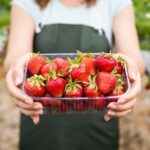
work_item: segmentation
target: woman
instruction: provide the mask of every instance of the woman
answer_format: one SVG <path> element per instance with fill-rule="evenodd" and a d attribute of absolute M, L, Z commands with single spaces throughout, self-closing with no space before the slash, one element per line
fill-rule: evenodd
<path fill-rule="evenodd" d="M 22 113 L 21 118 L 21 134 L 20 149 L 23 150 L 75 150 L 118 150 L 118 121 L 117 117 L 121 117 L 131 112 L 135 104 L 137 96 L 140 91 L 140 76 L 144 71 L 144 64 L 139 49 L 139 45 L 135 28 L 133 8 L 130 0 L 50 0 L 14 0 L 13 3 L 11 15 L 11 26 L 7 56 L 5 62 L 5 67 L 8 72 L 6 79 L 7 86 L 10 93 Z M 39 115 L 43 114 L 42 105 L 33 101 L 30 97 L 24 95 L 18 87 L 22 82 L 24 65 L 32 51 L 44 53 L 69 52 L 76 52 L 76 49 L 80 49 L 84 52 L 100 52 L 100 50 L 107 52 L 113 47 L 114 44 L 117 53 L 122 53 L 128 64 L 130 81 L 132 82 L 132 87 L 126 98 L 119 99 L 118 103 L 109 103 L 107 112 L 102 112 L 98 115 L 63 115 L 53 116 L 43 115 L 39 121 Z M 38 125 L 34 125 L 30 118 L 31 116 L 35 123 L 39 123 Z M 114 42 L 113 44 L 112 35 L 114 36 Z"/>

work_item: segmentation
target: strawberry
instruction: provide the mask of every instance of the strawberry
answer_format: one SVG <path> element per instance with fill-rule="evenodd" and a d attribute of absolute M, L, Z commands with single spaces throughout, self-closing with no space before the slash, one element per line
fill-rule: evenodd
<path fill-rule="evenodd" d="M 60 77 L 56 76 L 56 72 L 54 68 L 52 66 L 51 72 L 50 70 L 50 75 L 48 76 L 48 80 L 46 84 L 46 89 L 51 96 L 56 97 L 62 97 L 66 84 L 66 80 Z"/>
<path fill-rule="evenodd" d="M 34 75 L 34 76 L 27 79 L 24 85 L 24 89 L 27 94 L 31 96 L 40 97 L 42 97 L 45 93 L 45 88 L 44 79 L 41 75 L 37 76 L 39 75 Z"/>
<path fill-rule="evenodd" d="M 80 64 L 79 67 L 77 67 L 73 68 L 70 74 L 74 82 L 76 80 L 82 83 L 82 84 L 86 84 L 88 81 L 88 79 L 90 74 L 87 69 L 85 64 Z"/>
<path fill-rule="evenodd" d="M 44 57 L 39 54 L 37 54 L 32 57 L 30 59 L 28 63 L 28 70 L 31 75 L 39 74 L 41 69 L 46 63 L 46 61 Z"/>
<path fill-rule="evenodd" d="M 41 69 L 41 75 L 46 78 L 47 77 L 48 77 L 52 68 L 52 66 L 55 70 L 57 74 L 59 69 L 57 64 L 53 62 L 51 62 L 49 63 L 44 65 Z"/>
<path fill-rule="evenodd" d="M 71 65 L 72 64 L 68 63 L 70 62 L 62 58 L 57 58 L 52 61 L 57 64 L 60 74 L 62 74 L 63 77 L 65 77 L 69 75 L 69 69 Z"/>
<path fill-rule="evenodd" d="M 124 69 L 123 64 L 121 62 L 117 62 L 116 68 L 117 74 L 122 74 Z"/>
<path fill-rule="evenodd" d="M 87 101 L 81 100 L 74 100 L 72 104 L 72 109 L 75 111 L 85 111 L 88 107 L 87 103 L 85 102 Z"/>
<path fill-rule="evenodd" d="M 42 104 L 52 110 L 55 110 L 59 108 L 57 107 L 60 107 L 62 103 L 61 100 L 57 99 L 53 99 L 49 94 L 50 93 L 47 93 L 43 96 L 46 97 L 42 100 Z M 51 100 L 51 98 L 52 98 L 52 99 Z"/>
<path fill-rule="evenodd" d="M 95 75 L 96 73 L 96 65 L 95 64 L 96 60 L 97 59 L 93 58 L 93 56 L 89 53 L 84 54 L 79 51 L 77 53 L 78 59 L 79 57 L 81 59 L 81 63 L 85 64 L 88 71 L 91 75 Z"/>
<path fill-rule="evenodd" d="M 68 108 L 68 107 L 67 103 L 66 103 L 62 101 L 61 100 L 61 105 L 58 106 L 58 111 L 62 113 L 66 112 Z"/>
<path fill-rule="evenodd" d="M 96 81 L 96 76 L 90 77 L 92 76 L 90 76 L 88 85 L 84 87 L 84 95 L 88 97 L 98 97 L 99 95 L 98 86 L 97 88 Z"/>
<path fill-rule="evenodd" d="M 122 74 L 124 70 L 124 68 L 125 60 L 120 56 L 119 55 L 116 59 L 116 66 L 113 70 L 112 73 L 118 74 Z"/>
<path fill-rule="evenodd" d="M 94 100 L 90 100 L 90 104 L 94 109 L 98 111 L 104 109 L 106 106 L 106 101 L 104 97 L 102 95 L 101 97 L 95 100 L 94 98 Z"/>
<path fill-rule="evenodd" d="M 78 82 L 77 80 L 73 81 L 72 80 L 71 78 L 70 78 L 65 88 L 65 97 L 72 97 L 70 98 L 82 97 L 83 93 L 83 91 L 82 87 Z"/>
<path fill-rule="evenodd" d="M 116 61 L 113 57 L 112 54 L 108 54 L 104 53 L 103 54 L 97 57 L 96 60 L 96 66 L 99 72 L 111 72 L 116 66 Z"/>
<path fill-rule="evenodd" d="M 116 97 L 124 94 L 124 92 L 125 91 L 122 90 L 118 91 L 114 93 L 111 93 L 108 95 L 114 97 L 108 100 L 108 104 L 111 102 L 117 102 L 117 101 L 119 97 Z"/>
<path fill-rule="evenodd" d="M 113 74 L 112 74 L 105 72 L 99 72 L 97 75 L 97 81 L 98 87 L 101 93 L 103 94 L 107 94 L 114 90 L 116 87 L 117 83 L 116 76 Z"/>

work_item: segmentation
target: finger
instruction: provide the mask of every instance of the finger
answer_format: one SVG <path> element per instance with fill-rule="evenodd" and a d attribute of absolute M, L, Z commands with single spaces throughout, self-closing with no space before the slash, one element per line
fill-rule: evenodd
<path fill-rule="evenodd" d="M 133 109 L 129 109 L 121 112 L 118 112 L 110 109 L 105 113 L 112 118 L 113 117 L 122 117 L 130 113 L 130 111 L 131 113 Z"/>
<path fill-rule="evenodd" d="M 40 119 L 39 115 L 35 115 L 37 116 L 33 116 L 31 117 L 35 125 L 36 124 L 37 125 L 38 124 Z"/>
<path fill-rule="evenodd" d="M 8 73 L 6 77 L 6 84 L 9 92 L 11 96 L 16 98 L 17 99 L 23 100 L 22 101 L 27 103 L 28 104 L 32 104 L 33 102 L 33 101 L 30 97 L 26 95 L 17 87 L 15 85 L 13 81 L 12 74 L 13 74 L 12 69 L 13 68 L 11 68 Z"/>
<path fill-rule="evenodd" d="M 35 103 L 35 101 L 32 105 L 28 104 L 25 103 L 19 100 L 15 100 L 15 102 L 17 106 L 17 107 L 28 110 L 39 110 L 43 109 L 43 106 L 39 103 Z"/>
<path fill-rule="evenodd" d="M 118 100 L 118 104 L 122 104 L 127 102 L 133 99 L 138 96 L 141 92 L 141 78 L 139 74 L 138 77 L 136 81 L 132 83 L 131 87 L 127 93 L 122 97 Z"/>
<path fill-rule="evenodd" d="M 106 113 L 104 116 L 104 120 L 107 121 L 108 121 L 112 118 L 108 115 Z"/>
<path fill-rule="evenodd" d="M 137 75 L 139 71 L 138 72 L 138 68 L 136 64 L 137 63 L 133 63 L 135 62 L 129 57 L 128 57 L 125 55 L 121 53 L 119 53 L 115 55 L 117 55 L 123 57 L 126 61 L 128 71 L 129 77 L 129 78 L 131 82 L 136 80 L 137 79 Z"/>
<path fill-rule="evenodd" d="M 124 104 L 112 103 L 111 103 L 107 106 L 110 110 L 111 109 L 115 111 L 119 111 L 117 112 L 121 111 L 119 112 L 124 111 L 130 109 L 131 109 L 135 106 L 136 100 L 136 98 L 135 98 L 130 101 Z"/>
<path fill-rule="evenodd" d="M 38 110 L 36 111 L 23 109 L 21 108 L 19 109 L 21 113 L 26 114 L 24 115 L 29 116 L 32 117 L 30 116 L 42 115 L 43 114 L 43 110 Z"/>

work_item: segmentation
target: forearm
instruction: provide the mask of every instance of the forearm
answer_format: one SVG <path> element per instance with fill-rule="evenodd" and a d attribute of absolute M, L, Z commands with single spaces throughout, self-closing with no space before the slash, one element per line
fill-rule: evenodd
<path fill-rule="evenodd" d="M 7 70 L 8 72 L 10 66 L 16 61 L 16 59 L 26 54 L 27 53 L 32 52 L 33 48 L 33 38 L 35 30 L 35 27 L 34 22 L 31 17 L 32 16 L 28 16 L 22 9 L 17 6 L 13 6 L 12 8 L 11 15 L 11 23 L 10 28 L 9 39 L 7 49 L 7 53 L 6 58 L 4 63 L 4 67 L 7 73 Z"/>
<path fill-rule="evenodd" d="M 122 53 L 128 56 L 129 57 L 136 63 L 140 73 L 142 74 L 140 75 L 144 74 L 145 70 L 145 67 L 143 58 L 141 54 L 138 37 L 137 34 L 135 23 L 134 13 L 132 5 L 129 5 L 129 6 L 125 8 L 114 18 L 113 27 L 113 31 L 115 39 L 115 49 L 117 53 Z"/>

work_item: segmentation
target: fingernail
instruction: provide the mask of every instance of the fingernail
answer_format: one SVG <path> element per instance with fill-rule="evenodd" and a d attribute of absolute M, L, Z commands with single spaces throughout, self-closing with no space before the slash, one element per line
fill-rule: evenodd
<path fill-rule="evenodd" d="M 105 115 L 105 121 L 109 121 L 111 118 L 107 115 Z"/>
<path fill-rule="evenodd" d="M 136 80 L 136 76 L 137 76 L 135 72 L 132 72 L 130 75 L 130 77 L 134 80 Z"/>
<path fill-rule="evenodd" d="M 33 108 L 38 109 L 43 109 L 43 106 L 41 104 L 37 104 L 33 106 L 35 107 Z"/>
<path fill-rule="evenodd" d="M 37 125 L 39 122 L 39 116 L 36 116 L 32 118 L 35 125 Z"/>
<path fill-rule="evenodd" d="M 43 114 L 43 110 L 39 110 L 41 111 L 36 111 L 35 114 L 38 115 L 42 115 Z"/>
<path fill-rule="evenodd" d="M 28 99 L 27 99 L 24 101 L 28 104 L 32 104 L 34 102 L 32 100 Z"/>
<path fill-rule="evenodd" d="M 110 104 L 106 107 L 110 108 L 115 109 L 117 108 L 116 105 L 112 104 Z"/>
<path fill-rule="evenodd" d="M 108 111 L 108 115 L 113 116 L 115 115 L 115 113 L 111 111 Z"/>
<path fill-rule="evenodd" d="M 17 86 L 20 84 L 21 84 L 21 78 L 20 77 L 16 77 L 16 78 L 15 82 Z"/>

